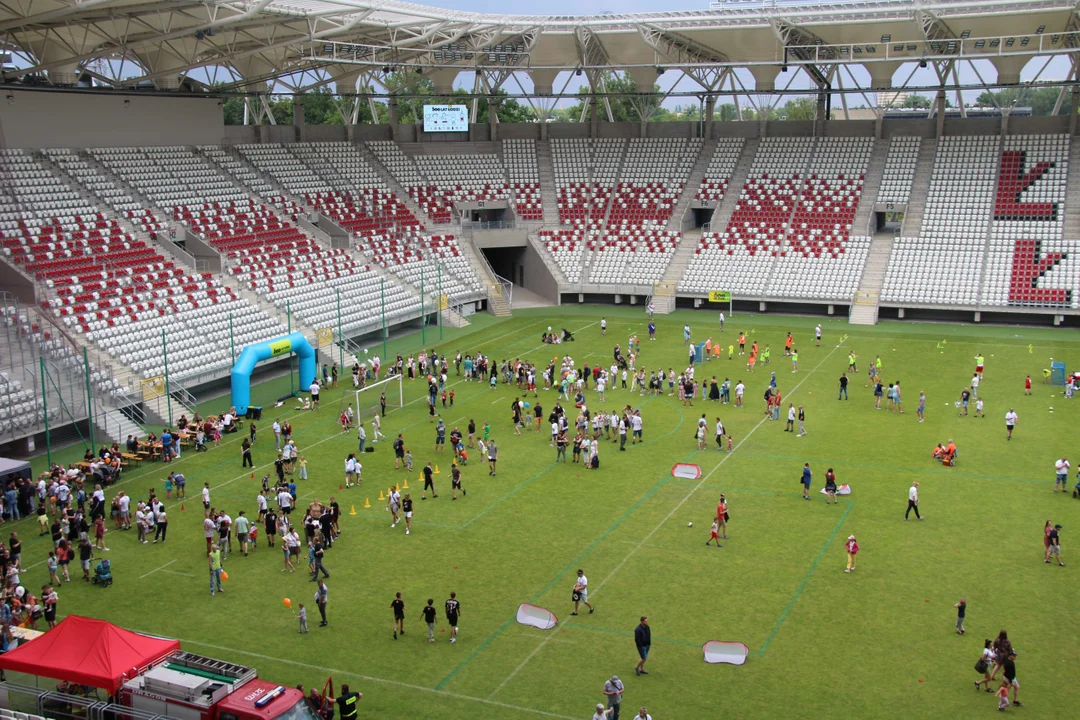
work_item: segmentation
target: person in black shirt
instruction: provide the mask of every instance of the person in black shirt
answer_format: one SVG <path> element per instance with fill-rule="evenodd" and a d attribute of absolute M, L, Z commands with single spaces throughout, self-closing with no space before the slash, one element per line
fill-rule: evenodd
<path fill-rule="evenodd" d="M 399 469 L 399 462 L 403 462 L 404 458 L 404 443 L 402 434 L 399 434 L 393 442 L 393 447 L 395 455 L 395 470 Z"/>
<path fill-rule="evenodd" d="M 468 426 L 468 448 L 472 448 L 474 447 L 476 428 L 475 419 L 470 419 Z"/>
<path fill-rule="evenodd" d="M 874 385 L 875 409 L 881 409 L 881 404 L 884 393 L 884 387 L 883 383 L 879 380 L 877 380 Z"/>
<path fill-rule="evenodd" d="M 435 642 L 434 633 L 435 625 L 437 616 L 437 612 L 433 605 L 434 600 L 429 598 L 425 607 L 422 611 L 422 616 L 428 627 L 429 639 L 429 643 Z"/>
<path fill-rule="evenodd" d="M 635 668 L 635 675 L 648 674 L 644 667 L 648 655 L 651 644 L 651 629 L 648 624 L 646 616 L 641 616 L 639 625 L 634 630 L 635 644 L 640 658 Z"/>
<path fill-rule="evenodd" d="M 422 500 L 426 500 L 426 491 L 430 488 L 433 494 L 433 499 L 439 497 L 435 492 L 433 480 L 433 471 L 432 464 L 430 461 L 423 469 L 424 484 L 422 492 Z"/>
<path fill-rule="evenodd" d="M 1016 653 L 1011 650 L 1002 664 L 1004 683 L 1012 687 L 1012 705 L 1022 708 L 1023 704 L 1018 700 L 1019 684 L 1016 675 L 1016 670 L 1015 663 Z"/>
<path fill-rule="evenodd" d="M 274 540 L 277 530 L 277 516 L 273 509 L 268 509 L 268 510 L 264 517 L 264 528 L 269 547 L 274 548 Z"/>
<path fill-rule="evenodd" d="M 280 452 L 274 462 L 275 470 L 279 480 L 279 484 L 285 484 L 285 470 L 284 472 L 285 463 Z"/>
<path fill-rule="evenodd" d="M 410 534 L 411 528 L 411 520 L 413 513 L 413 502 L 409 494 L 407 493 L 402 496 L 402 510 L 404 514 L 406 522 L 406 535 Z"/>
<path fill-rule="evenodd" d="M 348 683 L 341 686 L 341 692 L 336 699 L 339 709 L 339 713 L 341 720 L 356 720 L 357 716 L 357 702 L 363 698 L 362 693 L 350 692 Z"/>
<path fill-rule="evenodd" d="M 543 419 L 543 411 L 542 407 L 540 403 L 536 403 L 534 407 L 534 411 L 536 431 L 540 433 Z"/>
<path fill-rule="evenodd" d="M 466 490 L 461 486 L 461 472 L 456 462 L 452 464 L 451 474 L 452 472 L 452 500 L 456 500 L 457 491 L 460 489 L 464 497 L 467 494 Z"/>
<path fill-rule="evenodd" d="M 333 515 L 330 509 L 326 508 L 319 517 L 318 522 L 323 544 L 326 548 L 332 547 L 333 535 Z"/>
<path fill-rule="evenodd" d="M 848 398 L 848 391 L 847 389 L 849 380 L 845 372 L 839 377 L 838 388 L 839 386 L 838 395 L 838 400 L 842 399 L 847 400 Z"/>
<path fill-rule="evenodd" d="M 399 632 L 403 637 L 404 633 L 403 625 L 405 614 L 405 604 L 402 598 L 401 592 L 397 592 L 395 598 L 391 604 L 394 616 L 394 625 L 393 638 L 397 640 Z"/>
<path fill-rule="evenodd" d="M 323 545 L 316 539 L 313 548 L 313 554 L 314 558 L 312 566 L 313 570 L 311 581 L 316 581 L 321 570 L 325 578 L 331 577 L 322 563 L 325 552 Z"/>
<path fill-rule="evenodd" d="M 960 395 L 960 400 L 961 412 L 958 413 L 959 416 L 968 416 L 968 407 L 971 395 L 970 388 L 965 388 Z"/>
<path fill-rule="evenodd" d="M 445 611 L 447 620 L 452 629 L 450 643 L 456 642 L 458 631 L 458 621 L 460 613 L 460 604 L 456 599 L 456 593 L 451 591 L 450 597 L 445 603 Z"/>
<path fill-rule="evenodd" d="M 242 452 L 242 467 L 253 467 L 253 462 L 251 454 L 251 441 L 245 438 L 242 442 L 241 448 Z"/>

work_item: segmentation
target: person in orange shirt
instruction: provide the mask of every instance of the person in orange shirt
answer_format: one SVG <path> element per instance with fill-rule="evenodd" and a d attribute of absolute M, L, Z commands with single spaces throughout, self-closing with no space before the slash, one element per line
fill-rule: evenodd
<path fill-rule="evenodd" d="M 747 362 L 747 370 L 752 373 L 756 364 L 756 353 L 751 353 Z"/>
<path fill-rule="evenodd" d="M 712 348 L 713 356 L 718 359 L 721 357 L 721 353 L 722 349 L 720 344 L 714 344 Z"/>
<path fill-rule="evenodd" d="M 759 351 L 759 347 L 757 341 L 755 340 L 752 345 L 751 349 L 751 353 L 756 356 L 757 355 Z"/>
<path fill-rule="evenodd" d="M 940 443 L 938 444 L 932 453 L 932 457 L 936 460 L 941 461 L 945 457 L 946 451 L 944 445 Z"/>
<path fill-rule="evenodd" d="M 706 340 L 704 348 L 703 357 L 704 361 L 709 361 L 712 353 L 713 344 L 711 336 Z"/>
<path fill-rule="evenodd" d="M 746 337 L 744 332 L 741 332 L 738 339 L 739 349 L 739 355 L 745 355 L 745 349 Z"/>
<path fill-rule="evenodd" d="M 945 465 L 951 466 L 955 464 L 955 458 L 957 450 L 957 447 L 951 438 L 945 449 L 945 455 L 942 461 L 944 466 Z"/>
<path fill-rule="evenodd" d="M 792 334 L 788 331 L 787 336 L 785 343 L 785 357 L 790 356 L 792 352 L 793 342 L 793 338 Z"/>

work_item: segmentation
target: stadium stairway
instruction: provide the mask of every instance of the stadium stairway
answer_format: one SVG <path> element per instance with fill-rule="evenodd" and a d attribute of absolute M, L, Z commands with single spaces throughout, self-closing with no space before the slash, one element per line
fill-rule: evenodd
<path fill-rule="evenodd" d="M 709 223 L 710 229 L 714 232 L 723 232 L 727 227 L 731 216 L 737 205 L 751 166 L 758 150 L 759 142 L 758 138 L 748 138 L 744 143 L 741 153 L 730 178 L 728 185 L 728 191 L 721 202 L 715 208 Z"/>
<path fill-rule="evenodd" d="M 414 216 L 426 224 L 435 224 L 424 210 L 415 202 L 406 189 L 399 184 L 393 175 L 381 162 L 365 143 L 359 143 L 354 146 L 364 159 L 378 174 L 387 187 L 405 206 Z"/>
<path fill-rule="evenodd" d="M 623 144 L 615 175 L 616 180 L 613 185 L 611 195 L 606 201 L 602 225 L 606 233 L 609 228 L 610 217 L 616 196 L 615 189 L 623 176 L 630 145 L 629 140 Z"/>
<path fill-rule="evenodd" d="M 689 210 L 690 204 L 696 196 L 717 144 L 715 140 L 704 141 L 688 178 L 672 213 L 666 225 L 666 230 L 682 231 L 684 218 Z"/>
<path fill-rule="evenodd" d="M 874 213 L 874 209 L 883 177 L 885 163 L 889 147 L 889 140 L 875 140 L 875 145 L 871 156 L 862 190 L 858 207 L 852 225 L 852 235 L 869 235 L 873 230 L 871 223 Z"/>
<path fill-rule="evenodd" d="M 930 185 L 937 145 L 937 140 L 932 138 L 923 138 L 920 147 L 918 159 L 902 228 L 902 237 L 918 237 L 921 230 L 926 200 Z"/>
<path fill-rule="evenodd" d="M 875 325 L 878 319 L 879 298 L 886 270 L 896 236 L 894 232 L 882 230 L 874 234 L 849 316 L 850 324 Z"/>
<path fill-rule="evenodd" d="M 537 167 L 541 191 L 541 198 L 543 206 L 543 227 L 557 227 L 559 223 L 555 181 L 550 142 L 546 141 L 537 141 L 536 148 Z"/>
<path fill-rule="evenodd" d="M 687 231 L 683 233 L 678 247 L 666 268 L 661 282 L 675 286 L 683 276 L 701 240 L 702 232 L 700 228 Z"/>

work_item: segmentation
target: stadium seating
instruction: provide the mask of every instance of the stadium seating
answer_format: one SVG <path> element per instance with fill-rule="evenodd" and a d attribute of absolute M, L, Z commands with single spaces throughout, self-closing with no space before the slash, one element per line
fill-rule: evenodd
<path fill-rule="evenodd" d="M 906 204 L 909 198 L 918 160 L 921 138 L 908 136 L 894 136 L 890 140 L 882 177 L 877 198 L 878 203 Z"/>
<path fill-rule="evenodd" d="M 652 284 L 662 279 L 666 268 L 679 244 L 681 233 L 649 227 L 610 231 L 603 240 L 589 241 L 586 246 L 592 251 L 589 281 L 595 283 L 637 284 L 635 285 Z"/>
<path fill-rule="evenodd" d="M 290 193 L 300 196 L 311 193 L 331 191 L 337 189 L 329 182 L 317 174 L 284 146 L 276 143 L 246 144 L 236 146 L 241 155 L 255 167 L 270 176 Z"/>
<path fill-rule="evenodd" d="M 736 206 L 725 231 L 704 233 L 679 286 L 680 290 L 701 293 L 716 289 L 729 290 L 742 296 L 826 300 L 847 300 L 857 288 L 871 239 L 850 236 L 873 146 L 871 138 L 767 138 L 761 142 Z"/>
<path fill-rule="evenodd" d="M 432 222 L 438 224 L 450 223 L 452 219 L 452 210 L 435 188 L 423 179 L 412 161 L 393 141 L 368 141 L 367 146 L 397 182 L 424 211 Z"/>
<path fill-rule="evenodd" d="M 534 140 L 510 140 L 503 141 L 503 156 L 512 193 L 515 212 L 520 219 L 527 221 L 538 221 L 543 219 L 543 207 L 541 196 L 539 176 Z"/>
<path fill-rule="evenodd" d="M 256 173 L 223 149 L 217 146 L 200 146 L 196 148 L 238 181 L 260 197 L 268 197 L 274 194 L 272 186 Z"/>
<path fill-rule="evenodd" d="M 718 141 L 698 190 L 695 195 L 695 199 L 705 202 L 721 202 L 726 194 L 731 175 L 734 171 L 743 147 L 744 142 L 743 138 L 726 138 Z"/>
<path fill-rule="evenodd" d="M 1001 139 L 995 136 L 947 136 L 939 139 L 925 206 L 920 237 L 901 237 L 893 248 L 886 271 L 881 298 L 886 302 L 975 306 L 979 300 L 981 271 L 994 202 L 996 173 Z"/>
<path fill-rule="evenodd" d="M 496 154 L 457 154 L 453 155 L 417 155 L 415 161 L 428 182 L 442 198 L 445 205 L 463 202 L 505 200 L 510 196 L 504 170 Z"/>
<path fill-rule="evenodd" d="M 610 198 L 618 176 L 619 166 L 627 143 L 625 139 L 558 139 L 550 141 L 560 224 L 581 228 L 586 227 L 594 229 L 602 227 Z"/>
<path fill-rule="evenodd" d="M 1068 179 L 1070 140 L 1067 135 L 1046 136 L 1007 136 L 1004 140 L 981 297 L 982 304 L 992 306 L 1078 308 L 1077 291 L 1080 287 L 1080 243 L 1077 238 L 1064 238 L 1064 221 Z"/>
<path fill-rule="evenodd" d="M 541 229 L 538 234 L 540 240 L 551 255 L 569 283 L 578 283 L 581 279 L 583 256 L 585 244 L 585 230 L 562 228 L 560 229 Z"/>

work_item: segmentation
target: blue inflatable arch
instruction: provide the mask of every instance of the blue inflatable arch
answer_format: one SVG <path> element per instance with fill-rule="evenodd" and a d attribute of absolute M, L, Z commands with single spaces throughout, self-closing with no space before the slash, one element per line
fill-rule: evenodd
<path fill-rule="evenodd" d="M 315 350 L 301 333 L 295 332 L 286 336 L 247 346 L 241 352 L 231 372 L 231 384 L 232 402 L 239 416 L 246 415 L 250 401 L 250 380 L 252 371 L 258 362 L 280 356 L 290 352 L 295 353 L 299 359 L 299 383 L 301 388 L 306 388 L 314 381 L 316 374 L 316 363 Z"/>

